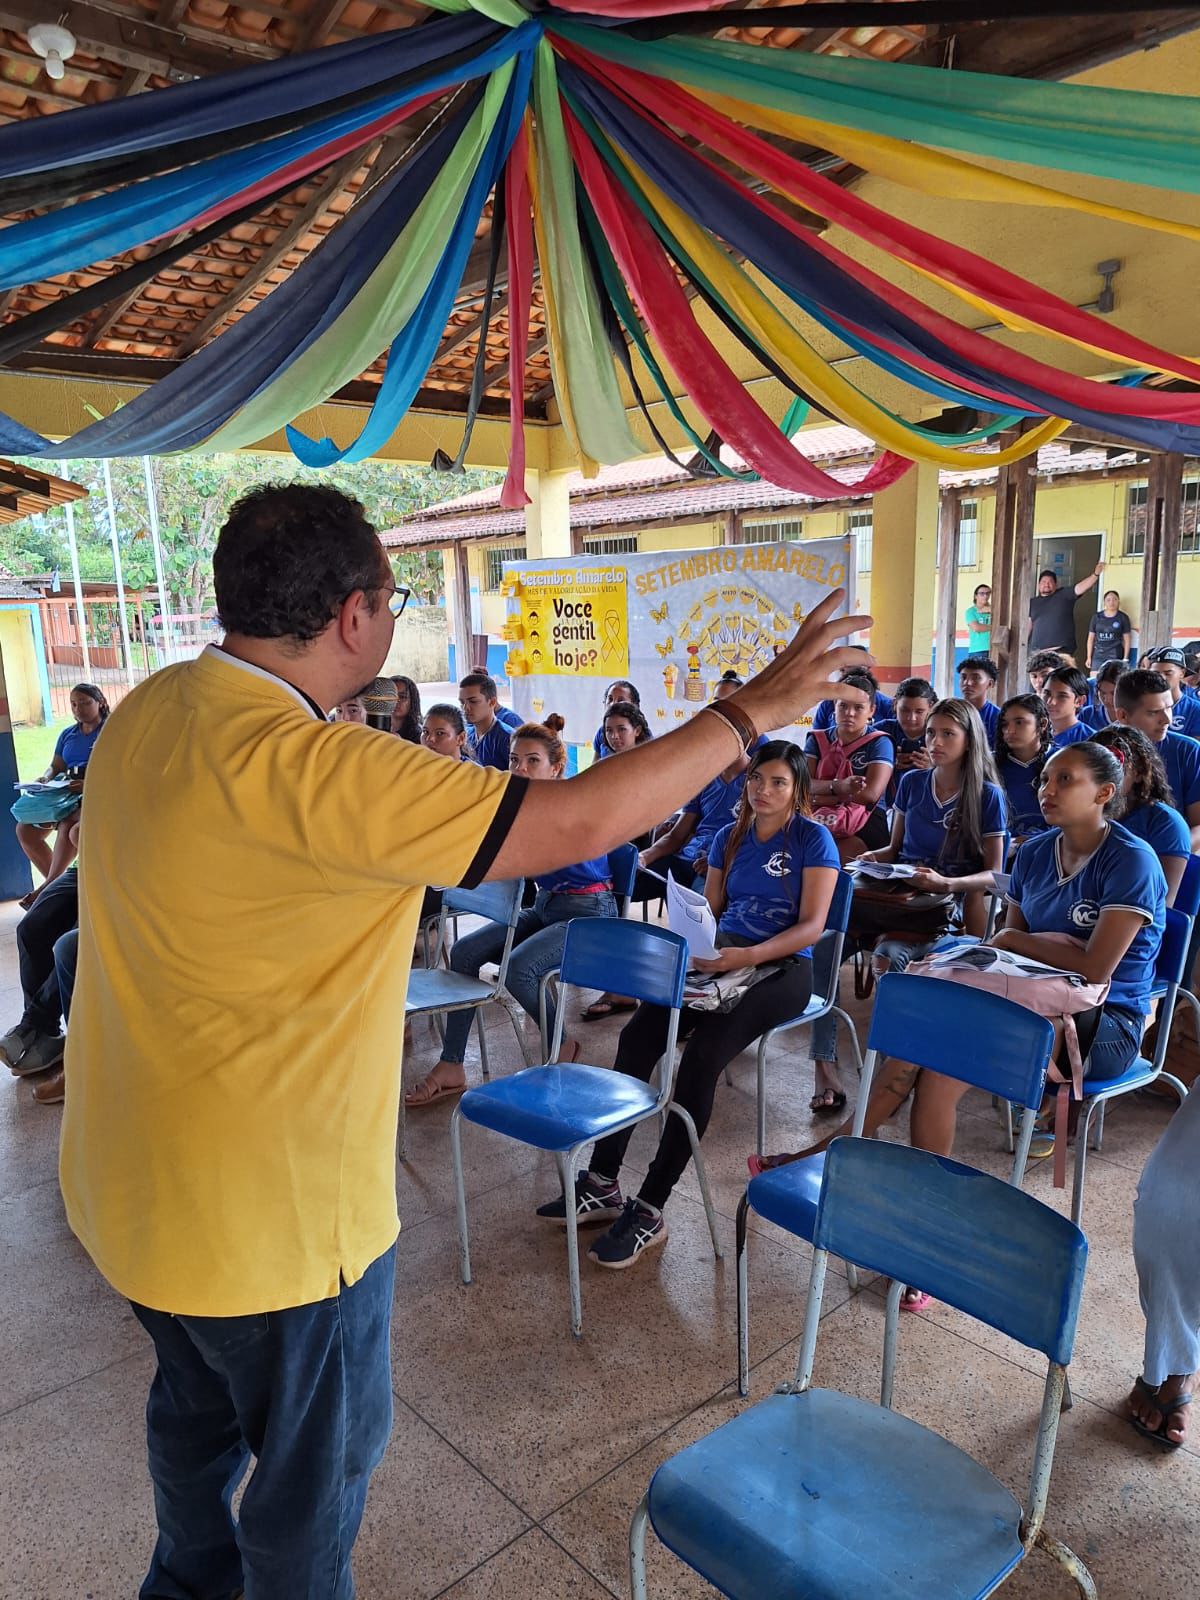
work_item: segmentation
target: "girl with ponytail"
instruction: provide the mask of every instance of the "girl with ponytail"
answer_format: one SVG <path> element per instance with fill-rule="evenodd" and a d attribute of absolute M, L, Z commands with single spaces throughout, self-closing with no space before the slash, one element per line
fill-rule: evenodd
<path fill-rule="evenodd" d="M 764 1032 L 803 1013 L 813 990 L 813 948 L 823 932 L 837 879 L 840 858 L 830 832 L 811 818 L 810 782 L 805 758 L 797 746 L 778 739 L 760 747 L 751 761 L 735 820 L 717 833 L 709 852 L 705 893 L 718 925 L 718 959 L 693 964 L 706 974 L 726 974 L 753 968 L 770 968 L 770 974 L 744 989 L 729 1010 L 684 1009 L 678 1036 L 685 1044 L 674 1086 L 674 1102 L 689 1113 L 701 1138 L 711 1115 L 717 1081 L 727 1065 Z M 578 1175 L 571 1201 L 582 1223 L 614 1222 L 588 1253 L 596 1264 L 617 1270 L 632 1265 L 638 1255 L 667 1239 L 662 1207 L 690 1161 L 691 1145 L 682 1118 L 671 1116 L 636 1198 L 623 1199 L 618 1179 L 632 1129 L 602 1138 L 594 1148 L 588 1170 Z M 666 1046 L 669 1014 L 665 1008 L 641 1004 L 621 1033 L 615 1068 L 642 1081 L 648 1081 Z M 565 1222 L 567 1197 L 561 1196 L 539 1208 L 538 1215 L 551 1222 Z"/>

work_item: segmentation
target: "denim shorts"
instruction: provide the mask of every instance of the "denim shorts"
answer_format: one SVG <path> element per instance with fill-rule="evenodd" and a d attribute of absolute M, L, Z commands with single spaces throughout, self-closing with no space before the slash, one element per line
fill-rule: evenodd
<path fill-rule="evenodd" d="M 1102 1010 L 1098 1027 L 1084 1063 L 1084 1076 L 1091 1082 L 1105 1081 L 1118 1077 L 1129 1067 L 1140 1052 L 1144 1018 L 1123 1007 L 1106 1005 Z"/>

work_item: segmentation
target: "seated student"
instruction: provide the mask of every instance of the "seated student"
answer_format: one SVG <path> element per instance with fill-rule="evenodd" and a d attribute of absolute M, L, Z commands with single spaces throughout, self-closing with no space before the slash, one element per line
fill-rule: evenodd
<path fill-rule="evenodd" d="M 1048 830 L 1028 841 L 1016 855 L 1007 898 L 1008 921 L 989 943 L 1110 985 L 1089 1045 L 1080 1019 L 1085 1075 L 1091 1081 L 1119 1077 L 1139 1053 L 1165 918 L 1165 881 L 1154 852 L 1110 817 L 1119 795 L 1122 768 L 1112 752 L 1086 741 L 1052 754 L 1043 773 L 1041 799 Z M 914 1093 L 910 1128 L 913 1145 L 947 1157 L 953 1152 L 958 1103 L 967 1085 L 899 1061 L 872 1087 L 863 1133 L 869 1138 Z M 1069 1065 L 1051 1064 L 1049 1076 L 1055 1084 L 1069 1079 Z M 798 1155 L 813 1154 L 850 1128 L 845 1124 L 827 1139 Z M 923 1309 L 928 1297 L 910 1293 L 905 1300 L 910 1309 Z M 788 1155 L 751 1163 L 757 1169 L 795 1158 Z"/>
<path fill-rule="evenodd" d="M 1154 747 L 1146 736 L 1130 725 L 1114 724 L 1096 731 L 1095 742 L 1114 753 L 1122 765 L 1121 795 L 1115 813 L 1123 828 L 1147 844 L 1159 859 L 1167 885 L 1167 905 L 1172 906 L 1191 851 L 1191 837 L 1186 823 L 1172 804 L 1164 767 Z"/>
<path fill-rule="evenodd" d="M 1090 703 L 1080 714 L 1080 720 L 1095 730 L 1107 726 L 1113 719 L 1113 709 L 1116 682 L 1127 668 L 1121 662 L 1109 661 L 1101 667 L 1095 678 Z"/>
<path fill-rule="evenodd" d="M 1200 641 L 1191 641 L 1184 645 L 1185 663 L 1184 685 L 1186 693 L 1200 694 Z"/>
<path fill-rule="evenodd" d="M 525 719 L 512 708 L 503 704 L 497 699 L 495 711 L 497 719 L 507 730 L 514 731 L 524 723 Z M 481 678 L 490 678 L 489 670 L 485 664 L 476 664 L 471 667 L 471 675 Z"/>
<path fill-rule="evenodd" d="M 813 715 L 813 729 L 820 731 L 829 731 L 834 726 L 836 699 L 830 698 L 820 702 Z M 894 700 L 877 689 L 875 715 L 877 721 L 894 717 Z M 869 653 L 866 646 L 854 645 L 846 647 L 863 651 L 864 655 Z"/>
<path fill-rule="evenodd" d="M 367 715 L 365 705 L 361 696 L 355 695 L 339 703 L 335 709 L 335 716 L 333 720 L 367 726 Z"/>
<path fill-rule="evenodd" d="M 835 725 L 833 731 L 815 730 L 807 736 L 804 752 L 809 768 L 814 805 L 820 821 L 834 834 L 843 861 L 887 843 L 888 825 L 883 803 L 894 765 L 894 751 L 889 737 L 872 725 L 877 693 L 876 679 L 865 670 L 853 669 L 843 674 L 835 699 Z"/>
<path fill-rule="evenodd" d="M 1008 825 L 1013 845 L 1018 846 L 1027 838 L 1046 830 L 1047 826 L 1041 811 L 1039 800 L 1041 774 L 1052 748 L 1052 731 L 1049 714 L 1043 700 L 1035 694 L 1023 694 L 1008 699 L 1001 708 L 994 755 L 997 773 L 1006 796 Z"/>
<path fill-rule="evenodd" d="M 397 701 L 392 711 L 391 732 L 410 743 L 421 743 L 422 715 L 419 689 L 414 680 L 403 675 L 393 675 L 392 680 L 397 689 Z"/>
<path fill-rule="evenodd" d="M 609 756 L 634 747 L 651 739 L 653 735 L 646 718 L 637 705 L 627 701 L 616 701 L 609 705 L 605 712 L 600 731 L 602 741 L 598 759 L 604 759 Z"/>
<path fill-rule="evenodd" d="M 1090 687 L 1085 674 L 1077 667 L 1065 666 L 1053 670 L 1047 675 L 1042 696 L 1048 713 L 1052 731 L 1052 747 L 1057 750 L 1071 744 L 1089 739 L 1093 731 L 1091 727 L 1080 720 L 1079 715 L 1086 705 Z"/>
<path fill-rule="evenodd" d="M 1172 700 L 1166 678 L 1156 671 L 1138 668 L 1123 674 L 1117 681 L 1114 699 L 1114 719 L 1116 723 L 1133 726 L 1147 736 L 1162 760 L 1173 803 L 1189 827 L 1193 852 L 1200 852 L 1200 743 L 1170 730 Z"/>
<path fill-rule="evenodd" d="M 617 917 L 617 909 L 606 856 L 550 872 L 538 877 L 536 901 L 519 916 L 507 973 L 507 988 L 533 1020 L 539 1021 L 540 979 L 560 964 L 567 922 L 579 917 Z M 405 1107 L 422 1107 L 466 1089 L 464 1063 L 467 1044 L 476 1013 L 472 1008 L 447 1013 L 441 1057 L 432 1069 L 405 1094 Z M 561 780 L 566 769 L 566 749 L 560 735 L 564 720 L 551 714 L 543 724 L 525 724 L 513 734 L 510 770 L 530 780 Z M 450 970 L 477 978 L 483 965 L 499 960 L 507 938 L 507 927 L 492 923 L 455 941 L 450 954 Z M 565 1037 L 559 1060 L 576 1060 L 579 1044 Z M 547 1008 L 548 1027 L 553 1031 L 556 1009 L 551 1001 Z"/>
<path fill-rule="evenodd" d="M 468 760 L 464 719 L 458 706 L 447 703 L 440 703 L 431 707 L 424 717 L 420 741 L 427 750 L 457 762 Z M 424 892 L 420 916 L 421 922 L 439 913 L 442 901 L 442 889 L 428 886 Z"/>
<path fill-rule="evenodd" d="M 16 838 L 26 856 L 45 880 L 40 889 L 34 890 L 20 900 L 21 909 L 29 909 L 45 886 L 59 877 L 74 859 L 75 847 L 72 842 L 71 826 L 78 818 L 82 800 L 84 774 L 97 739 L 110 713 L 109 705 L 102 691 L 96 685 L 80 683 L 71 688 L 70 707 L 74 722 L 59 734 L 51 761 L 39 781 L 47 782 L 68 773 L 73 774 L 72 788 L 80 795 L 79 806 L 61 823 L 17 822 Z M 56 835 L 53 850 L 46 841 L 51 831 Z"/>
<path fill-rule="evenodd" d="M 1186 656 L 1182 649 L 1171 646 L 1151 650 L 1142 660 L 1142 665 L 1157 672 L 1167 681 L 1172 700 L 1170 728 L 1172 732 L 1200 740 L 1200 700 L 1186 688 Z"/>
<path fill-rule="evenodd" d="M 875 726 L 891 740 L 895 756 L 894 770 L 886 798 L 889 805 L 894 801 L 897 785 L 904 772 L 914 769 L 928 769 L 930 762 L 925 740 L 925 731 L 929 715 L 938 698 L 933 686 L 926 680 L 914 676 L 899 683 L 894 701 L 894 716 L 888 719 L 876 720 Z"/>
<path fill-rule="evenodd" d="M 54 964 L 55 941 L 78 924 L 78 871 L 73 865 L 46 886 L 15 928 L 23 1006 L 21 1019 L 0 1039 L 0 1055 L 15 1076 L 22 1077 L 41 1073 L 60 1063 L 66 1043 L 59 1027 L 62 1011 Z"/>
<path fill-rule="evenodd" d="M 1000 713 L 999 708 L 989 697 L 993 692 L 998 678 L 998 668 L 994 660 L 985 655 L 967 655 L 957 668 L 960 696 L 973 706 L 983 722 L 989 744 L 994 746 Z"/>
<path fill-rule="evenodd" d="M 606 713 L 609 706 L 618 703 L 629 703 L 640 709 L 640 694 L 635 685 L 626 680 L 617 680 L 608 685 L 605 691 L 604 708 Z M 593 741 L 594 759 L 603 759 L 604 752 L 603 719 L 597 729 Z"/>
<path fill-rule="evenodd" d="M 671 827 L 640 855 L 639 865 L 665 880 L 668 871 L 680 882 L 691 888 L 693 878 L 706 876 L 709 847 L 719 831 L 736 818 L 751 757 L 744 753 L 687 804 Z"/>
<path fill-rule="evenodd" d="M 1064 655 L 1054 650 L 1042 650 L 1031 654 L 1027 664 L 1027 672 L 1032 692 L 1042 695 L 1048 673 L 1068 664 Z"/>
<path fill-rule="evenodd" d="M 470 756 L 480 765 L 508 771 L 512 731 L 500 717 L 497 686 L 491 677 L 481 672 L 472 672 L 462 679 L 459 686 L 459 701 L 468 729 L 468 748 Z"/>
<path fill-rule="evenodd" d="M 674 1100 L 690 1112 L 701 1138 L 709 1122 L 717 1081 L 725 1067 L 765 1031 L 800 1014 L 812 993 L 812 948 L 823 932 L 836 882 L 839 858 L 830 833 L 810 818 L 810 777 L 798 746 L 776 739 L 755 752 L 735 824 L 723 828 L 714 841 L 705 892 L 718 923 L 719 958 L 695 965 L 711 974 L 779 964 L 778 969 L 745 991 L 729 1012 L 684 1009 L 678 1034 L 685 1043 L 674 1086 Z M 661 1210 L 690 1160 L 690 1143 L 681 1119 L 670 1115 L 637 1197 L 624 1201 L 618 1179 L 632 1130 L 617 1133 L 596 1143 L 587 1170 L 577 1175 L 573 1200 L 580 1223 L 615 1222 L 587 1253 L 598 1265 L 616 1270 L 630 1266 L 643 1251 L 665 1243 L 667 1233 Z M 668 1011 L 644 1003 L 621 1031 L 615 1069 L 648 1082 L 667 1041 Z M 566 1219 L 564 1195 L 538 1208 L 538 1216 L 561 1224 Z"/>
<path fill-rule="evenodd" d="M 993 888 L 993 874 L 1003 868 L 1005 804 L 981 721 L 974 709 L 961 699 L 940 700 L 929 716 L 926 735 L 932 765 L 928 771 L 912 770 L 901 779 L 893 811 L 891 844 L 868 855 L 865 859 L 912 864 L 921 868 L 910 881 L 917 891 L 961 897 L 963 927 L 969 933 L 982 934 L 986 919 L 984 896 Z M 890 969 L 901 970 L 925 953 L 932 942 L 885 938 L 874 947 L 873 966 L 877 976 Z"/>
<path fill-rule="evenodd" d="M 68 1021 L 77 967 L 79 927 L 73 927 L 63 934 L 55 942 L 53 948 L 54 979 L 64 1024 Z M 40 1076 L 31 1088 L 31 1096 L 38 1104 L 61 1104 L 65 1098 L 65 1070 L 61 1058 L 56 1068 Z"/>
<path fill-rule="evenodd" d="M 722 675 L 714 691 L 713 699 L 718 703 L 731 695 L 744 685 L 744 681 L 734 670 L 727 670 Z"/>

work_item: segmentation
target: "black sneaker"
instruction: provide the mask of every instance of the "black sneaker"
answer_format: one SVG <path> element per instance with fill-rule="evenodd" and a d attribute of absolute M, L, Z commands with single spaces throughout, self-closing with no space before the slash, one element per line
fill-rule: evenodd
<path fill-rule="evenodd" d="M 609 1224 L 622 1215 L 624 1205 L 618 1181 L 598 1183 L 587 1170 L 577 1174 L 575 1185 L 576 1220 L 578 1226 L 595 1226 Z M 565 1196 L 561 1196 L 537 1208 L 536 1215 L 541 1219 L 556 1223 L 565 1228 L 566 1224 Z"/>
<path fill-rule="evenodd" d="M 667 1242 L 667 1230 L 661 1213 L 655 1214 L 634 1198 L 626 1200 L 621 1216 L 614 1224 L 588 1251 L 588 1258 L 600 1266 L 615 1270 L 622 1270 L 631 1266 L 643 1251 Z"/>

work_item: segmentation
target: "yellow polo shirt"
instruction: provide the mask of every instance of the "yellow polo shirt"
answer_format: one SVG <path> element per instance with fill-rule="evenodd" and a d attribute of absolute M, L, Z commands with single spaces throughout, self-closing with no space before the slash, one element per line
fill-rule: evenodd
<path fill-rule="evenodd" d="M 211 648 L 194 662 L 165 669 L 135 690 L 114 712 L 89 766 L 86 827 L 82 843 L 79 966 L 70 1020 L 60 1174 L 70 1224 L 109 1283 L 132 1300 L 176 1314 L 231 1316 L 275 1310 L 333 1297 L 392 1245 L 398 1230 L 394 1167 L 405 996 L 423 885 L 480 881 L 507 831 L 526 785 L 494 770 L 449 761 L 398 738 L 321 719 L 303 695 L 279 679 Z"/>

